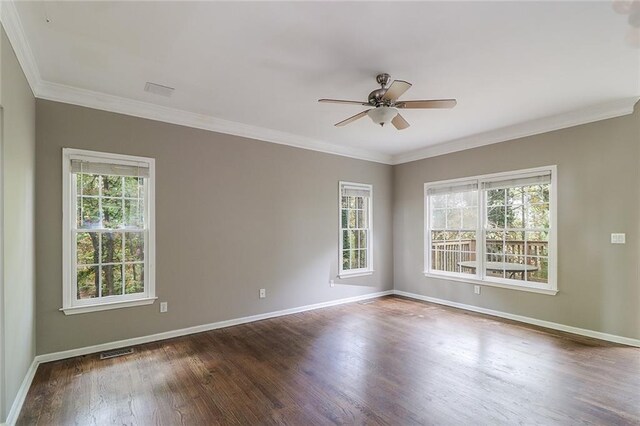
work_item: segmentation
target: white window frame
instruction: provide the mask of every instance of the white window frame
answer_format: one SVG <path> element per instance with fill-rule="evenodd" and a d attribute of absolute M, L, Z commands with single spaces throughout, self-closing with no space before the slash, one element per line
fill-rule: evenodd
<path fill-rule="evenodd" d="M 519 170 L 425 183 L 423 195 L 424 199 L 424 275 L 427 277 L 494 287 L 511 289 L 551 295 L 558 294 L 557 278 L 557 165 Z M 481 185 L 486 182 L 510 178 L 524 177 L 548 171 L 552 176 L 549 191 L 549 207 L 550 217 L 548 251 L 548 283 L 535 283 L 495 277 L 485 277 L 483 265 L 485 261 L 485 234 L 486 210 L 484 192 Z M 476 258 L 479 263 L 474 274 L 462 274 L 431 269 L 431 219 L 429 199 L 427 192 L 429 188 L 458 183 L 472 183 L 477 182 L 478 188 L 478 221 L 476 235 Z"/>
<path fill-rule="evenodd" d="M 344 181 L 340 181 L 338 191 L 338 218 L 339 240 L 339 256 L 338 261 L 339 269 L 338 278 L 344 278 L 358 277 L 372 275 L 374 271 L 373 266 L 373 185 L 367 184 Z M 367 243 L 367 267 L 347 270 L 343 270 L 343 230 L 347 228 L 342 228 L 342 190 L 344 186 L 352 187 L 368 191 L 370 195 L 368 199 L 368 216 Z"/>
<path fill-rule="evenodd" d="M 63 203 L 63 306 L 60 310 L 67 315 L 152 304 L 156 300 L 155 293 L 155 160 L 151 158 L 67 148 L 63 148 L 62 158 L 63 162 L 63 189 L 62 193 Z M 78 300 L 76 285 L 76 245 L 74 240 L 76 215 L 76 196 L 73 177 L 71 171 L 71 160 L 82 160 L 94 162 L 132 166 L 143 164 L 149 169 L 149 176 L 146 180 L 145 224 L 146 228 L 145 255 L 145 275 L 144 292 L 126 295 L 109 296 L 106 300 L 86 299 Z"/>

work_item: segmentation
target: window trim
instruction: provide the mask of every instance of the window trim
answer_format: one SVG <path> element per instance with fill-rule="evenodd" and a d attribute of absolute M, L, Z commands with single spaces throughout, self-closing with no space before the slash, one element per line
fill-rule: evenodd
<path fill-rule="evenodd" d="M 346 181 L 339 181 L 338 192 L 338 227 L 339 237 L 338 278 L 351 278 L 372 275 L 374 271 L 373 266 L 373 185 Z M 368 204 L 368 233 L 367 240 L 368 244 L 367 251 L 367 268 L 362 268 L 350 270 L 343 270 L 342 258 L 343 254 L 343 244 L 342 211 L 342 190 L 343 186 L 351 186 L 367 190 L 370 194 Z"/>
<path fill-rule="evenodd" d="M 155 294 L 155 159 L 146 157 L 101 152 L 69 148 L 62 148 L 62 177 L 63 185 L 62 196 L 63 212 L 62 216 L 63 226 L 63 260 L 63 305 L 61 310 L 67 315 L 152 304 L 157 298 Z M 74 245 L 71 237 L 75 219 L 74 191 L 70 168 L 72 159 L 84 159 L 89 161 L 133 165 L 143 163 L 149 166 L 149 174 L 146 199 L 148 207 L 147 216 L 148 224 L 147 228 L 148 238 L 145 256 L 145 262 L 147 262 L 147 279 L 143 293 L 133 295 L 113 296 L 105 301 L 88 300 L 80 302 L 76 299 L 76 290 L 72 276 L 74 264 Z"/>
<path fill-rule="evenodd" d="M 558 293 L 557 278 L 557 191 L 557 165 L 550 165 L 541 167 L 531 168 L 438 181 L 424 183 L 423 195 L 424 201 L 424 272 L 425 277 L 459 282 L 545 294 L 554 295 Z M 548 284 L 536 284 L 524 281 L 518 285 L 516 280 L 492 277 L 489 281 L 482 274 L 482 267 L 477 268 L 475 275 L 462 276 L 460 274 L 431 270 L 431 251 L 430 206 L 427 194 L 428 189 L 442 185 L 475 181 L 478 185 L 478 212 L 477 241 L 482 243 L 477 245 L 476 257 L 484 262 L 485 229 L 484 222 L 486 210 L 482 183 L 507 178 L 521 177 L 542 172 L 548 172 L 552 175 L 549 191 L 549 202 L 550 222 L 548 248 L 549 252 L 548 259 L 549 265 Z"/>

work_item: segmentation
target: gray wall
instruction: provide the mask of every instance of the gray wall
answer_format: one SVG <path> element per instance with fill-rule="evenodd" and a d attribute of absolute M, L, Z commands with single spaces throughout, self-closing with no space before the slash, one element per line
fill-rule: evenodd
<path fill-rule="evenodd" d="M 0 79 L 1 95 L 0 102 L 2 106 L 4 122 L 2 140 L 3 218 L 2 228 L 4 249 L 3 258 L 4 304 L 3 308 L 4 342 L 4 352 L 3 356 L 5 375 L 4 385 L 5 397 L 0 418 L 5 419 L 21 384 L 35 355 L 35 274 L 34 208 L 35 198 L 34 192 L 35 164 L 35 100 L 6 35 L 2 29 L 1 40 L 1 75 Z"/>
<path fill-rule="evenodd" d="M 636 111 L 631 115 L 399 165 L 394 168 L 394 286 L 399 290 L 627 337 L 640 338 L 639 223 L 640 211 L 640 112 L 637 104 Z M 429 278 L 423 276 L 423 186 L 426 182 L 542 166 L 558 165 L 558 295 L 551 296 L 485 286 L 481 295 L 474 295 L 472 284 Z M 627 233 L 627 245 L 610 245 L 611 232 Z"/>
<path fill-rule="evenodd" d="M 37 100 L 37 300 L 37 354 L 48 353 L 278 310 L 392 289 L 392 167 L 384 165 L 173 125 L 54 102 Z M 62 305 L 61 208 L 62 169 L 61 156 L 63 147 L 69 147 L 152 157 L 156 159 L 156 234 L 157 246 L 156 291 L 160 301 L 168 301 L 168 312 L 160 315 L 157 301 L 154 305 L 67 316 L 58 311 Z M 369 183 L 374 185 L 374 275 L 337 281 L 332 289 L 329 283 L 338 273 L 338 180 Z M 258 288 L 267 288 L 267 299 L 258 299 Z"/>

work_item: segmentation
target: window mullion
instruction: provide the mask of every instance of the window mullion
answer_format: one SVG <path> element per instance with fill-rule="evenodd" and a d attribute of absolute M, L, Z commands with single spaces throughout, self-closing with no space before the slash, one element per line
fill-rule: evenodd
<path fill-rule="evenodd" d="M 476 276 L 483 281 L 485 277 L 485 270 L 484 266 L 485 260 L 485 247 L 486 241 L 485 237 L 486 211 L 487 210 L 485 192 L 482 188 L 482 182 L 478 180 L 478 210 L 477 239 L 480 244 L 476 244 L 476 251 L 477 261 Z"/>

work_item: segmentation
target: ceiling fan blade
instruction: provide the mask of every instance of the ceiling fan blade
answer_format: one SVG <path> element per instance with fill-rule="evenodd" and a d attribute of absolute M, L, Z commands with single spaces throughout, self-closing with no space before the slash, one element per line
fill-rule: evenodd
<path fill-rule="evenodd" d="M 398 130 L 402 130 L 407 128 L 411 125 L 399 114 L 397 114 L 392 121 L 392 123 L 396 128 Z"/>
<path fill-rule="evenodd" d="M 366 106 L 370 104 L 368 102 L 358 101 L 342 100 L 330 99 L 319 99 L 318 102 L 325 103 L 349 104 L 361 105 L 365 105 Z"/>
<path fill-rule="evenodd" d="M 414 100 L 398 102 L 395 106 L 398 108 L 411 109 L 440 109 L 453 108 L 458 102 L 454 99 L 444 99 L 440 100 Z"/>
<path fill-rule="evenodd" d="M 382 98 L 382 100 L 387 101 L 394 101 L 407 91 L 412 85 L 406 81 L 398 80 L 394 80 L 392 84 L 391 84 Z"/>
<path fill-rule="evenodd" d="M 369 110 L 365 110 L 365 111 L 359 113 L 340 122 L 335 124 L 336 127 L 341 127 L 351 123 L 365 116 Z"/>

